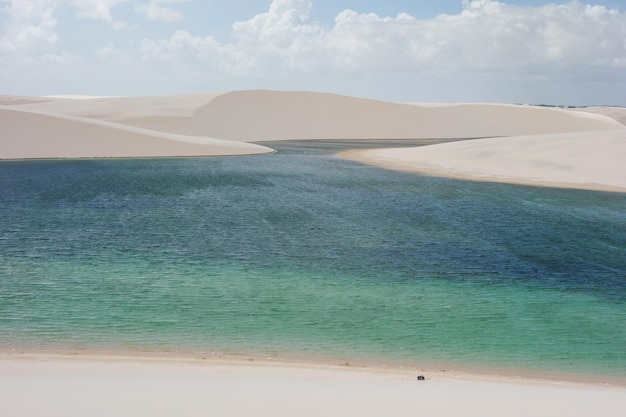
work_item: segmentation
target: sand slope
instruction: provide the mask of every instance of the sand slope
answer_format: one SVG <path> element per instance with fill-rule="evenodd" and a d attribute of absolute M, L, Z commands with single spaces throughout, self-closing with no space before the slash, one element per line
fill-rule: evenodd
<path fill-rule="evenodd" d="M 413 148 L 400 148 L 356 151 L 343 153 L 344 157 L 390 168 L 420 172 L 428 174 L 456 178 L 547 186 L 626 192 L 626 128 L 616 130 L 493 138 L 465 141 Z"/>
<path fill-rule="evenodd" d="M 260 91 L 231 92 L 215 97 L 207 104 L 198 109 L 185 127 L 179 125 L 180 133 L 193 134 L 203 134 L 231 140 L 256 141 L 290 139 L 397 139 L 474 137 L 605 129 L 617 124 L 603 117 L 525 106 L 485 105 L 453 105 L 436 108 L 355 98 L 329 94 L 314 93 Z M 154 120 L 142 119 L 129 119 L 124 122 L 140 126 L 153 126 Z"/>
<path fill-rule="evenodd" d="M 432 175 L 474 180 L 503 182 L 543 186 L 626 192 L 626 136 L 626 108 L 614 107 L 591 107 L 566 110 L 574 113 L 609 117 L 619 124 L 608 130 L 588 130 L 547 134 L 524 135 L 441 144 L 419 148 L 370 150 L 343 153 L 346 158 L 394 169 L 414 171 Z"/>
<path fill-rule="evenodd" d="M 623 125 L 626 125 L 626 107 L 597 106 L 590 106 L 592 107 L 576 108 L 572 111 L 586 112 L 585 113 L 597 114 L 610 117 L 617 121 Z"/>
<path fill-rule="evenodd" d="M 165 97 L 123 97 L 82 100 L 54 99 L 48 98 L 46 102 L 23 104 L 18 108 L 57 114 L 66 114 L 90 119 L 103 120 L 164 132 L 250 142 L 289 139 L 393 139 L 485 137 L 611 129 L 619 125 L 616 121 L 602 115 L 548 108 L 528 106 L 488 104 L 465 104 L 436 106 L 392 103 L 323 93 L 260 91 L 239 91 L 215 95 L 189 95 Z"/>
<path fill-rule="evenodd" d="M 219 140 L 210 138 L 182 136 L 121 125 L 108 122 L 87 120 L 70 116 L 28 112 L 23 110 L 14 110 L 10 108 L 0 108 L 0 123 L 2 130 L 0 137 L 0 154 L 2 159 L 44 158 L 124 157 L 204 156 L 209 155 L 234 155 L 268 153 L 273 150 L 258 145 Z"/>

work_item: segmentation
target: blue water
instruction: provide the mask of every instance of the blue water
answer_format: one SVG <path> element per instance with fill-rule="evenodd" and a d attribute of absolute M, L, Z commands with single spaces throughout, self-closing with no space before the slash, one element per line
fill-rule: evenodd
<path fill-rule="evenodd" d="M 334 146 L 285 144 L 274 155 L 228 158 L 42 161 L 10 161 L 0 163 L 0 347 L 17 347 L 184 351 L 341 357 L 348 360 L 375 359 L 417 363 L 447 363 L 626 376 L 626 194 L 457 181 L 379 169 L 334 157 Z"/>

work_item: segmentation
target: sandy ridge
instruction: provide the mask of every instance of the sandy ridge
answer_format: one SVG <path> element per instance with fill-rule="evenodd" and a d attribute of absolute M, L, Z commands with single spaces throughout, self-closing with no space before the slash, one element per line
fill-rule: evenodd
<path fill-rule="evenodd" d="M 56 114 L 65 114 L 97 120 L 104 120 L 163 132 L 249 142 L 290 139 L 381 139 L 459 138 L 504 136 L 611 129 L 620 124 L 604 115 L 530 106 L 491 104 L 470 104 L 426 105 L 395 103 L 323 93 L 253 90 L 231 92 L 223 94 L 187 95 L 164 97 L 129 97 L 97 98 L 84 100 L 54 99 L 18 105 L 17 108 Z"/>

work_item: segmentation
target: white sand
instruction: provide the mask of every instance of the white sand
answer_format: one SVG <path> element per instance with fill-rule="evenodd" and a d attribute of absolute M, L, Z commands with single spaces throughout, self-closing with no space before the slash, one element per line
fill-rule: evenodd
<path fill-rule="evenodd" d="M 288 139 L 393 139 L 487 137 L 615 129 L 622 125 L 609 117 L 597 114 L 526 106 L 478 104 L 434 105 L 399 104 L 320 93 L 261 91 L 239 91 L 223 94 L 206 94 L 159 97 L 83 97 L 76 99 L 71 96 L 51 97 L 0 97 L 0 114 L 3 130 L 0 136 L 0 159 L 20 158 L 167 155 L 226 155 L 268 152 L 269 149 L 223 142 L 213 143 L 212 139 L 236 142 L 252 142 Z M 198 146 L 199 138 L 208 138 L 201 150 Z M 148 138 L 160 139 L 149 143 Z M 3 128 L 10 123 L 10 130 Z M 197 145 L 191 148 L 187 142 Z"/>
<path fill-rule="evenodd" d="M 200 156 L 213 155 L 236 155 L 267 153 L 273 150 L 259 145 L 222 140 L 205 137 L 194 137 L 149 130 L 97 120 L 87 120 L 73 116 L 36 113 L 24 110 L 14 110 L 10 108 L 0 108 L 0 123 L 2 130 L 0 137 L 1 157 L 5 159 L 44 158 L 132 157 Z"/>
<path fill-rule="evenodd" d="M 206 94 L 159 97 L 86 97 L 80 96 L 24 97 L 0 96 L 0 159 L 110 157 L 209 156 L 255 154 L 272 152 L 269 148 L 249 143 L 289 139 L 435 139 L 501 137 L 494 139 L 438 145 L 408 150 L 388 150 L 350 153 L 347 157 L 388 167 L 464 178 L 621 191 L 626 188 L 625 157 L 626 128 L 621 124 L 626 118 L 626 109 L 602 107 L 570 110 L 528 106 L 489 104 L 400 104 L 321 93 L 262 91 L 238 91 L 224 94 Z"/>
<path fill-rule="evenodd" d="M 332 416 L 482 416 L 569 416 L 623 416 L 626 399 L 626 387 L 618 386 L 552 382 L 538 380 L 489 378 L 470 375 L 447 375 L 441 372 L 425 374 L 427 381 L 416 381 L 420 371 L 371 369 L 339 366 L 313 366 L 248 362 L 120 359 L 0 356 L 0 408 L 5 416 L 152 416 Z"/>
<path fill-rule="evenodd" d="M 559 187 L 626 192 L 626 129 L 542 135 L 521 136 L 473 140 L 433 145 L 416 148 L 401 148 L 354 151 L 343 153 L 344 157 L 390 168 L 421 172 L 427 174 L 457 178 Z"/>
<path fill-rule="evenodd" d="M 592 107 L 561 111 L 597 117 L 597 121 L 606 120 L 607 116 L 615 122 L 610 129 L 597 130 L 566 122 L 555 132 L 550 132 L 546 121 L 557 122 L 549 113 L 542 113 L 543 108 L 531 107 L 542 114 L 542 118 L 526 121 L 540 131 L 528 134 L 519 129 L 513 129 L 503 137 L 433 145 L 424 147 L 349 151 L 341 155 L 346 158 L 384 167 L 452 178 L 545 186 L 621 192 L 626 192 L 626 131 L 626 107 Z M 494 117 L 502 117 L 506 124 L 519 119 L 519 115 L 511 113 L 498 115 L 484 107 L 486 113 Z M 465 105 L 473 109 L 477 106 Z"/>
<path fill-rule="evenodd" d="M 500 136 L 610 129 L 621 125 L 607 116 L 539 107 L 491 104 L 418 105 L 393 103 L 321 93 L 262 91 L 238 91 L 222 94 L 188 95 L 161 97 L 130 97 L 96 98 L 84 100 L 35 98 L 36 103 L 24 103 L 13 108 L 56 114 L 65 114 L 89 119 L 102 120 L 164 132 L 249 142 L 288 139 L 345 139 L 454 138 Z"/>
<path fill-rule="evenodd" d="M 597 114 L 610 117 L 622 124 L 626 126 L 626 107 L 597 106 L 593 106 L 591 107 L 577 108 L 573 110 L 575 111 L 584 112 L 588 113 Z"/>

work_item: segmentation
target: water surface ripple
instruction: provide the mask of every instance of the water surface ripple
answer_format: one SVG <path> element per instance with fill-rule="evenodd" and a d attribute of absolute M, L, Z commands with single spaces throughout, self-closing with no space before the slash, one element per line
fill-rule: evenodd
<path fill-rule="evenodd" d="M 330 149 L 284 144 L 275 155 L 229 158 L 42 161 L 17 161 L 0 163 L 0 343 L 6 347 L 34 346 L 281 353 L 493 365 L 626 376 L 626 195 L 621 194 L 458 181 L 384 170 L 333 157 Z"/>

